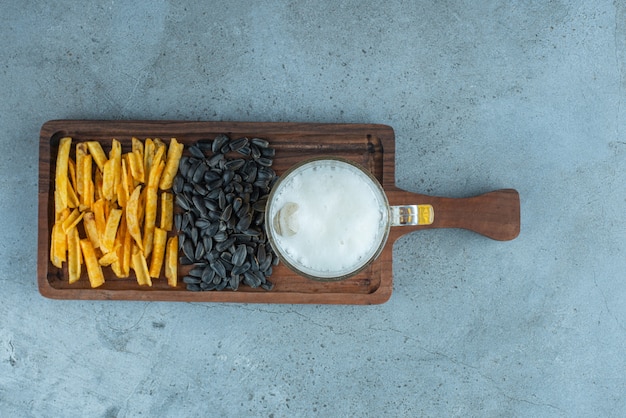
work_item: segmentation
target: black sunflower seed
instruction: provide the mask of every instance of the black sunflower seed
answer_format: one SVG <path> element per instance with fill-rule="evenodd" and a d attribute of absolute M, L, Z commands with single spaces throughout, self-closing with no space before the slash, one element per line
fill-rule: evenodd
<path fill-rule="evenodd" d="M 218 153 L 224 145 L 226 145 L 229 141 L 229 137 L 224 134 L 220 134 L 215 137 L 215 138 L 212 144 L 212 148 L 213 153 Z"/>
<path fill-rule="evenodd" d="M 229 279 L 228 286 L 229 287 L 234 291 L 238 290 L 239 285 L 240 281 L 240 275 L 231 275 L 231 278 Z"/>
<path fill-rule="evenodd" d="M 273 148 L 265 148 L 261 149 L 261 155 L 264 157 L 272 158 L 275 157 L 275 149 Z"/>
<path fill-rule="evenodd" d="M 183 245 L 183 252 L 187 258 L 187 259 L 192 260 L 194 259 L 194 253 L 195 253 L 193 244 L 190 240 L 186 240 Z"/>
<path fill-rule="evenodd" d="M 179 194 L 178 193 L 175 200 L 177 205 L 181 207 L 182 209 L 186 210 L 190 210 L 190 208 L 189 204 L 187 200 L 183 195 Z"/>
<path fill-rule="evenodd" d="M 236 159 L 228 161 L 225 165 L 225 169 L 232 170 L 237 170 L 241 168 L 245 163 L 245 160 L 242 158 L 238 158 L 240 159 Z"/>
<path fill-rule="evenodd" d="M 200 148 L 196 145 L 193 145 L 189 147 L 188 148 L 189 151 L 194 157 L 202 159 L 204 158 L 204 154 Z"/>
<path fill-rule="evenodd" d="M 246 261 L 246 262 L 241 265 L 235 265 L 232 270 L 231 273 L 232 274 L 242 274 L 249 270 L 251 265 L 250 263 Z"/>
<path fill-rule="evenodd" d="M 226 276 L 226 270 L 223 263 L 220 260 L 216 260 L 210 263 L 210 267 L 215 271 L 216 275 L 222 278 Z"/>
<path fill-rule="evenodd" d="M 259 164 L 265 167 L 269 167 L 272 166 L 273 162 L 273 160 L 269 158 L 265 157 L 261 157 L 257 159 L 258 164 Z"/>
<path fill-rule="evenodd" d="M 201 280 L 204 282 L 208 283 L 212 282 L 215 276 L 215 270 L 209 266 L 206 266 L 208 267 L 204 268 L 201 276 Z"/>
<path fill-rule="evenodd" d="M 237 150 L 237 152 L 245 156 L 249 156 L 251 154 L 251 150 L 250 145 L 246 145 Z"/>
<path fill-rule="evenodd" d="M 229 248 L 229 247 L 235 243 L 236 239 L 235 237 L 231 237 L 221 242 L 219 242 L 215 245 L 215 249 L 220 252 L 224 251 Z"/>
<path fill-rule="evenodd" d="M 230 146 L 230 150 L 235 151 L 237 151 L 248 144 L 248 138 L 244 137 L 231 141 Z"/>
<path fill-rule="evenodd" d="M 252 217 L 250 214 L 246 214 L 242 217 L 241 217 L 235 228 L 236 230 L 241 231 L 247 231 L 250 226 L 252 221 Z"/>
<path fill-rule="evenodd" d="M 253 138 L 249 141 L 253 144 L 258 147 L 262 148 L 266 148 L 269 146 L 269 142 L 267 140 L 260 138 Z"/>
<path fill-rule="evenodd" d="M 198 277 L 192 276 L 184 276 L 183 278 L 183 282 L 187 284 L 197 284 L 201 283 L 202 280 Z"/>

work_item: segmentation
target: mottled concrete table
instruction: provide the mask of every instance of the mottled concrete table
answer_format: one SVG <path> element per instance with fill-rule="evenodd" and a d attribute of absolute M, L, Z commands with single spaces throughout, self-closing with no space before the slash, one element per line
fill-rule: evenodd
<path fill-rule="evenodd" d="M 2 2 L 0 86 L 0 142 L 0 416 L 188 416 L 624 416 L 626 412 L 626 103 L 626 5 L 622 2 L 437 3 L 348 1 L 84 2 Z M 522 231 L 516 241 L 496 242 L 466 231 L 444 230 L 411 233 L 397 241 L 394 250 L 394 292 L 387 304 L 370 306 L 272 305 L 58 301 L 41 298 L 36 286 L 38 128 L 47 120 L 63 118 L 220 120 L 384 123 L 395 128 L 397 186 L 425 194 L 460 197 L 506 187 L 518 189 L 522 203 Z"/>

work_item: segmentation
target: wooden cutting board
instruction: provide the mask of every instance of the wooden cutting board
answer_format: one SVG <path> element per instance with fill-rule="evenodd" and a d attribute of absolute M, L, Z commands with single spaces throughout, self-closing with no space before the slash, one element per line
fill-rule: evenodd
<path fill-rule="evenodd" d="M 374 124 L 259 123 L 251 122 L 115 121 L 79 120 L 56 120 L 45 123 L 41 128 L 39 162 L 38 286 L 41 294 L 50 298 L 65 299 L 218 302 L 312 304 L 380 304 L 388 300 L 392 293 L 392 247 L 396 239 L 403 234 L 424 228 L 465 228 L 497 240 L 511 240 L 519 234 L 520 224 L 519 194 L 513 189 L 500 190 L 475 197 L 457 199 L 422 195 L 404 191 L 395 187 L 395 142 L 393 129 L 389 126 Z M 131 136 L 142 139 L 159 137 L 168 141 L 173 136 L 188 146 L 199 139 L 211 139 L 223 132 L 234 138 L 245 136 L 266 138 L 276 150 L 273 168 L 278 175 L 297 162 L 317 156 L 337 156 L 357 162 L 371 172 L 379 181 L 385 190 L 391 205 L 410 204 L 431 204 L 435 212 L 434 224 L 426 226 L 394 227 L 379 258 L 358 275 L 340 282 L 317 282 L 299 276 L 282 265 L 276 266 L 270 280 L 276 285 L 271 292 L 242 286 L 236 291 L 189 292 L 183 282 L 174 288 L 168 286 L 163 278 L 155 280 L 153 287 L 149 288 L 138 285 L 133 275 L 127 279 L 116 278 L 109 269 L 105 269 L 106 284 L 93 290 L 85 276 L 71 286 L 67 279 L 67 270 L 54 267 L 49 260 L 49 244 L 54 217 L 53 186 L 56 156 L 59 140 L 68 135 L 76 141 L 97 140 L 108 150 L 113 137 L 121 142 L 124 152 L 130 150 Z"/>

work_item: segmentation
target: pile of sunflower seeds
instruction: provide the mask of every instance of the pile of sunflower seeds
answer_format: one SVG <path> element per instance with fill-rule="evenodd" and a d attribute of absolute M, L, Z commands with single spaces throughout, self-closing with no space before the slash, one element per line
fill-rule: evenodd
<path fill-rule="evenodd" d="M 184 211 L 175 214 L 174 221 L 179 234 L 179 247 L 183 254 L 179 261 L 181 265 L 194 265 L 183 279 L 189 291 L 219 290 L 228 289 L 237 290 L 241 283 L 254 288 L 259 287 L 270 291 L 274 286 L 268 279 L 278 260 L 267 240 L 264 228 L 264 214 L 269 192 L 277 178 L 271 166 L 275 152 L 266 139 L 245 137 L 232 140 L 225 134 L 220 134 L 212 140 L 201 140 L 188 148 L 190 156 L 182 156 L 179 166 L 179 172 L 173 182 L 176 204 Z"/>

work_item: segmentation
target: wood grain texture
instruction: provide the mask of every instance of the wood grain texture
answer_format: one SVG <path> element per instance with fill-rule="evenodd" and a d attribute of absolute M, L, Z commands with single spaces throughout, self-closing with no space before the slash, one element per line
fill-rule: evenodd
<path fill-rule="evenodd" d="M 387 125 L 369 124 L 263 123 L 247 122 L 137 121 L 57 120 L 46 123 L 41 127 L 39 165 L 38 285 L 41 294 L 49 298 L 70 299 L 173 301 L 314 304 L 380 304 L 388 300 L 392 293 L 392 249 L 394 241 L 404 233 L 426 228 L 465 228 L 499 240 L 513 239 L 519 232 L 519 197 L 514 190 L 502 190 L 475 197 L 460 199 L 427 196 L 403 191 L 395 187 L 395 142 L 393 129 Z M 138 286 L 134 277 L 119 280 L 106 268 L 106 284 L 99 288 L 91 289 L 85 276 L 72 286 L 67 283 L 67 270 L 54 267 L 49 260 L 49 243 L 54 213 L 52 194 L 56 152 L 60 137 L 71 136 L 76 141 L 99 140 L 107 152 L 113 137 L 120 141 L 124 152 L 130 150 L 131 137 L 168 139 L 174 137 L 187 145 L 199 139 L 211 139 L 220 133 L 226 133 L 233 137 L 256 136 L 268 139 L 277 152 L 273 168 L 279 175 L 292 165 L 308 158 L 323 156 L 337 156 L 359 163 L 376 177 L 386 191 L 391 204 L 407 204 L 430 203 L 435 209 L 435 222 L 430 226 L 393 228 L 379 258 L 356 276 L 339 282 L 317 282 L 299 276 L 282 265 L 276 266 L 271 279 L 276 288 L 269 292 L 243 286 L 237 291 L 188 292 L 182 283 L 176 288 L 168 287 L 163 278 L 154 281 L 154 286 L 150 288 Z M 185 274 L 182 267 L 179 275 Z"/>

